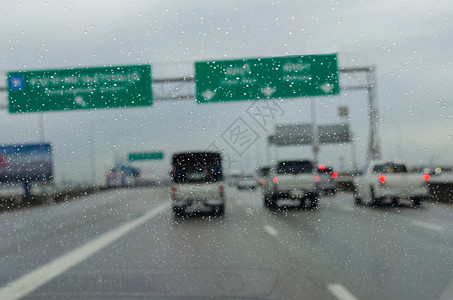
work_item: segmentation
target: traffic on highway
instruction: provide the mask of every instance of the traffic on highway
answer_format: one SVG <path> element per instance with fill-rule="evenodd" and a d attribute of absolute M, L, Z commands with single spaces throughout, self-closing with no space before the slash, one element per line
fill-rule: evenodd
<path fill-rule="evenodd" d="M 27 1 L 8 1 L 2 5 L 0 56 L 0 153 L 0 299 L 309 299 L 353 300 L 364 299 L 453 299 L 453 140 L 451 135 L 453 108 L 451 97 L 453 2 L 357 1 L 253 1 Z"/>
<path fill-rule="evenodd" d="M 118 190 L 109 190 L 56 205 L 49 205 L 9 212 L 1 216 L 1 284 L 0 295 L 2 299 L 111 298 L 184 299 L 188 298 L 269 299 L 448 299 L 450 295 L 447 287 L 451 278 L 451 261 L 452 219 L 450 204 L 428 202 L 416 209 L 410 201 L 402 201 L 397 207 L 387 203 L 379 207 L 355 206 L 353 192 L 339 191 L 335 196 L 327 195 L 320 198 L 318 209 L 301 208 L 291 200 L 281 200 L 277 208 L 270 210 L 264 207 L 260 190 L 240 190 L 227 185 L 225 189 L 225 213 L 221 217 L 206 211 L 181 217 L 173 215 L 169 188 L 130 188 Z"/>

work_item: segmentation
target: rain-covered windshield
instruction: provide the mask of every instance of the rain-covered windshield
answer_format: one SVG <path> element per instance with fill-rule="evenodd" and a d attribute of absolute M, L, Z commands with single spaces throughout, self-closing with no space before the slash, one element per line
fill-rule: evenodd
<path fill-rule="evenodd" d="M 133 0 L 6 0 L 0 3 L 0 299 L 285 299 L 360 300 L 364 299 L 453 300 L 453 1 L 380 0 L 226 0 Z"/>

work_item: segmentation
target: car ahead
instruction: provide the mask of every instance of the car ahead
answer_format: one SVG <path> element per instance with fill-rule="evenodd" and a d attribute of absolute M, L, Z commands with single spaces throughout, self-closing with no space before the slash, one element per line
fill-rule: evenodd
<path fill-rule="evenodd" d="M 238 174 L 230 174 L 228 177 L 227 181 L 228 185 L 233 186 L 237 186 L 239 178 L 240 178 L 240 175 Z"/>
<path fill-rule="evenodd" d="M 209 211 L 219 215 L 223 215 L 225 210 L 225 193 L 223 179 L 221 159 L 221 154 L 214 152 L 186 152 L 173 155 L 171 173 L 172 181 L 170 189 L 170 194 L 172 201 L 173 212 L 175 216 L 181 216 L 187 213 L 207 212 Z"/>
<path fill-rule="evenodd" d="M 378 160 L 376 161 L 371 161 L 361 174 L 354 176 L 353 181 L 355 189 L 355 200 L 357 205 L 370 203 L 377 205 L 381 204 L 384 199 L 391 199 L 394 204 L 398 204 L 400 199 L 406 198 L 412 200 L 415 206 L 420 206 L 422 202 L 428 194 L 428 184 L 430 180 L 430 174 L 410 173 L 403 162 Z"/>
<path fill-rule="evenodd" d="M 314 167 L 311 161 L 305 160 L 291 160 L 289 161 L 281 161 L 277 163 L 275 167 L 270 170 L 266 181 L 262 187 L 262 194 L 265 207 L 272 208 L 276 208 L 278 199 L 291 199 L 300 200 L 300 206 L 305 207 L 308 201 L 311 209 L 317 209 L 318 206 L 319 194 L 316 187 L 316 183 L 319 179 L 317 172 L 317 168 Z"/>
<path fill-rule="evenodd" d="M 332 168 L 331 167 L 327 167 L 324 165 L 319 165 L 318 168 L 319 181 L 316 181 L 316 186 L 319 191 L 324 193 L 325 194 L 331 193 L 332 195 L 336 195 L 338 173 L 334 172 Z"/>
<path fill-rule="evenodd" d="M 266 179 L 271 168 L 269 167 L 263 167 L 258 170 L 259 178 L 258 182 L 261 187 L 266 181 Z"/>
<path fill-rule="evenodd" d="M 252 175 L 245 175 L 240 177 L 237 184 L 237 188 L 240 190 L 243 189 L 247 189 L 254 190 L 257 188 L 258 184 L 258 180 Z"/>

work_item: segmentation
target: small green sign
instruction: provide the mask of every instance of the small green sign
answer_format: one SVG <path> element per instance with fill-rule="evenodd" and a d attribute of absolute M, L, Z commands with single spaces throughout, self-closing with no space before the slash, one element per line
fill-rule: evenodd
<path fill-rule="evenodd" d="M 41 112 L 107 108 L 120 108 L 152 105 L 151 66 L 147 65 L 138 65 L 134 66 L 117 66 L 93 68 L 87 68 L 52 70 L 8 72 L 8 87 L 9 113 Z"/>
<path fill-rule="evenodd" d="M 162 160 L 164 157 L 164 153 L 162 152 L 138 152 L 134 153 L 130 153 L 128 156 L 129 161 L 133 161 L 148 160 Z"/>
<path fill-rule="evenodd" d="M 325 55 L 314 55 L 281 57 L 250 59 L 199 62 L 195 63 L 196 98 L 198 103 L 204 103 L 241 100 L 251 100 L 275 98 L 288 98 L 337 95 L 340 90 L 339 85 L 337 59 L 337 54 L 329 54 Z"/>

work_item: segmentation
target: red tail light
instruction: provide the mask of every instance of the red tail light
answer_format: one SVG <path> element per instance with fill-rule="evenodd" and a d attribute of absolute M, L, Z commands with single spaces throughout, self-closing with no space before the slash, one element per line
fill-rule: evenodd
<path fill-rule="evenodd" d="M 262 178 L 262 179 L 259 180 L 259 183 L 262 185 L 264 185 L 266 181 L 266 180 Z"/>
<path fill-rule="evenodd" d="M 324 171 L 326 168 L 326 166 L 322 164 L 318 166 L 318 168 L 320 171 Z"/>
<path fill-rule="evenodd" d="M 316 182 L 319 182 L 320 180 L 320 176 L 316 175 L 314 178 L 315 183 Z"/>
<path fill-rule="evenodd" d="M 223 198 L 225 194 L 225 190 L 223 185 L 220 185 L 219 188 L 219 193 L 221 198 Z"/>
<path fill-rule="evenodd" d="M 177 187 L 173 185 L 172 187 L 171 185 L 170 191 L 170 195 L 172 200 L 176 200 Z"/>
<path fill-rule="evenodd" d="M 430 181 L 430 175 L 428 174 L 424 174 L 423 176 L 423 180 L 426 182 Z"/>
<path fill-rule="evenodd" d="M 380 175 L 378 178 L 379 183 L 385 183 L 386 179 L 387 178 L 383 175 Z"/>
<path fill-rule="evenodd" d="M 338 173 L 334 172 L 331 174 L 331 178 L 336 179 L 338 178 Z"/>
<path fill-rule="evenodd" d="M 278 181 L 278 177 L 274 177 L 272 180 L 272 181 L 274 184 L 278 184 L 279 180 Z"/>

